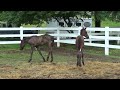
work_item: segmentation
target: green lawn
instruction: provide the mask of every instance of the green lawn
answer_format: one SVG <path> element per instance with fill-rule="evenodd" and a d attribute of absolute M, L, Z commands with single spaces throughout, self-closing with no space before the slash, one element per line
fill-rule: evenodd
<path fill-rule="evenodd" d="M 20 51 L 19 49 L 19 45 L 17 44 L 15 45 L 0 45 L 0 66 L 5 65 L 17 67 L 21 65 L 22 64 L 27 63 L 30 57 L 30 48 L 28 44 L 24 49 L 25 50 Z M 61 55 L 54 53 L 53 55 L 54 59 L 54 62 L 60 62 L 58 63 L 64 62 L 71 61 L 76 59 L 76 57 L 70 56 Z M 43 61 L 43 60 L 37 51 L 34 51 L 33 55 L 32 62 L 37 63 L 42 63 Z M 42 51 L 43 56 L 46 58 L 48 54 L 48 52 L 44 51 Z"/>
<path fill-rule="evenodd" d="M 15 44 L 17 45 L 0 45 L 0 67 L 5 66 L 3 65 L 9 66 L 13 66 L 14 68 L 18 68 L 20 66 L 24 66 L 25 68 L 24 64 L 29 64 L 28 61 L 30 57 L 30 49 L 29 45 L 26 46 L 23 51 L 20 51 L 19 48 L 19 44 Z M 107 62 L 115 61 L 119 61 L 120 58 L 119 55 L 120 50 L 118 49 L 110 49 L 110 56 L 106 56 L 112 58 L 113 58 L 113 60 L 109 59 L 105 59 L 104 56 L 105 56 L 104 53 L 104 48 L 90 47 L 85 46 L 85 58 L 86 57 L 85 61 L 90 60 L 90 56 L 89 58 L 87 57 L 86 56 L 88 55 L 92 56 L 93 59 L 91 60 L 94 61 L 94 58 L 99 57 L 102 57 L 102 61 L 103 60 Z M 76 55 L 72 55 L 68 53 L 69 54 L 63 54 L 65 53 L 61 54 L 57 53 L 57 51 L 54 51 L 53 54 L 54 59 L 53 62 L 56 63 L 68 63 L 70 64 L 71 62 L 75 64 L 76 62 Z M 37 51 L 34 51 L 32 61 L 32 63 L 40 64 L 44 62 L 43 61 L 41 57 Z M 67 44 L 65 45 L 61 45 L 61 48 L 63 48 L 71 52 L 76 50 L 74 45 L 71 45 Z M 44 51 L 42 51 L 43 56 L 46 58 L 48 54 L 48 52 Z M 114 60 L 114 59 L 118 59 L 119 60 Z M 99 58 L 97 59 L 99 62 Z"/>
<path fill-rule="evenodd" d="M 101 22 L 101 27 L 120 27 L 120 22 L 114 22 L 107 19 L 105 19 L 105 20 Z M 95 27 L 95 24 L 93 19 L 92 26 L 93 27 Z"/>

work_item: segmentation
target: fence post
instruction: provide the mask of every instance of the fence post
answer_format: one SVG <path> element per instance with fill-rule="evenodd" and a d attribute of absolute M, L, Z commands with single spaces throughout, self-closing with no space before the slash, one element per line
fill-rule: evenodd
<path fill-rule="evenodd" d="M 57 31 L 57 47 L 60 47 L 60 35 L 59 37 L 60 33 L 60 30 L 58 26 Z"/>
<path fill-rule="evenodd" d="M 109 55 L 109 27 L 105 27 L 105 55 Z"/>
<path fill-rule="evenodd" d="M 80 35 L 80 32 L 81 28 L 78 28 L 78 35 Z"/>
<path fill-rule="evenodd" d="M 23 40 L 23 27 L 21 25 L 20 30 L 20 40 Z"/>
<path fill-rule="evenodd" d="M 118 31 L 117 37 L 120 37 L 120 33 Z M 117 40 L 117 44 L 120 44 L 120 40 Z"/>
<path fill-rule="evenodd" d="M 89 36 L 92 36 L 92 33 L 90 29 L 89 34 Z M 92 43 L 92 41 L 90 37 L 89 38 L 89 43 Z"/>

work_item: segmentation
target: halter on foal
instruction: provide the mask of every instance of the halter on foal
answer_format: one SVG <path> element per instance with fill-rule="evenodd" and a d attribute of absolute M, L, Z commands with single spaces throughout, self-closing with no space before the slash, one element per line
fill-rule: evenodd
<path fill-rule="evenodd" d="M 84 62 L 83 55 L 84 57 L 83 52 L 84 42 L 84 38 L 87 38 L 88 40 L 89 37 L 87 33 L 86 28 L 82 28 L 79 36 L 76 37 L 76 41 L 77 53 L 77 66 L 81 66 L 81 61 L 84 66 Z"/>
<path fill-rule="evenodd" d="M 42 57 L 44 62 L 45 62 L 45 59 L 42 54 L 40 50 L 40 46 L 46 44 L 48 44 L 49 50 L 48 56 L 47 57 L 47 61 L 48 61 L 50 54 L 51 56 L 51 63 L 53 61 L 53 57 L 52 48 L 54 44 L 54 38 L 51 36 L 47 34 L 39 36 L 33 36 L 26 38 L 25 37 L 22 41 L 21 39 L 20 50 L 24 50 L 23 49 L 27 43 L 28 44 L 31 46 L 31 53 L 30 58 L 28 62 L 30 62 L 32 59 L 33 51 L 36 47 L 39 53 Z"/>

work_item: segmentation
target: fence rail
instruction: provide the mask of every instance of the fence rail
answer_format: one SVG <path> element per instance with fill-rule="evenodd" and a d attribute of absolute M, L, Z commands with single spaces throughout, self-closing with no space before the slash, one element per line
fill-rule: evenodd
<path fill-rule="evenodd" d="M 39 36 L 44 34 L 41 33 L 37 34 L 23 34 L 23 31 L 28 30 L 38 30 L 42 31 L 42 30 L 47 32 L 49 31 L 53 32 L 49 34 L 53 36 L 56 37 L 55 43 L 56 42 L 57 42 L 57 46 L 60 47 L 60 43 L 76 44 L 75 43 L 75 39 L 70 39 L 65 37 L 77 37 L 80 33 L 80 31 L 82 27 L 75 28 L 71 27 L 70 28 L 66 27 L 56 27 L 52 28 L 54 27 L 44 28 L 38 28 L 40 27 L 34 28 L 35 27 L 31 28 L 27 28 L 19 27 L 17 28 L 0 28 L 0 31 L 4 30 L 5 31 L 12 31 L 10 30 L 14 31 L 18 30 L 19 32 L 19 34 L 0 34 L 0 37 L 17 37 L 20 39 L 17 41 L 0 41 L 0 44 L 18 44 L 21 42 L 19 41 L 23 39 L 23 37 L 29 37 L 35 35 Z M 109 41 L 112 40 L 116 40 L 119 44 L 120 40 L 120 28 L 112 28 L 106 27 L 104 28 L 88 28 L 86 29 L 89 35 L 89 39 L 85 39 L 85 45 L 88 46 L 101 47 L 105 48 L 105 55 L 109 55 L 109 48 L 120 49 L 120 46 L 118 44 L 114 45 L 110 45 Z M 104 41 L 105 43 L 106 44 L 97 43 L 93 43 L 93 41 Z M 72 30 L 75 32 L 73 33 L 67 33 L 66 30 Z M 95 31 L 99 31 L 102 33 L 95 33 Z M 62 39 L 63 38 L 65 39 Z"/>

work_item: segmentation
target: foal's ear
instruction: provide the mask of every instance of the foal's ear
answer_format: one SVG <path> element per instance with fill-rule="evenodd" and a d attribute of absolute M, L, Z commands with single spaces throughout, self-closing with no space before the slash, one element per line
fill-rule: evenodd
<path fill-rule="evenodd" d="M 86 30 L 86 27 L 81 28 Z"/>

